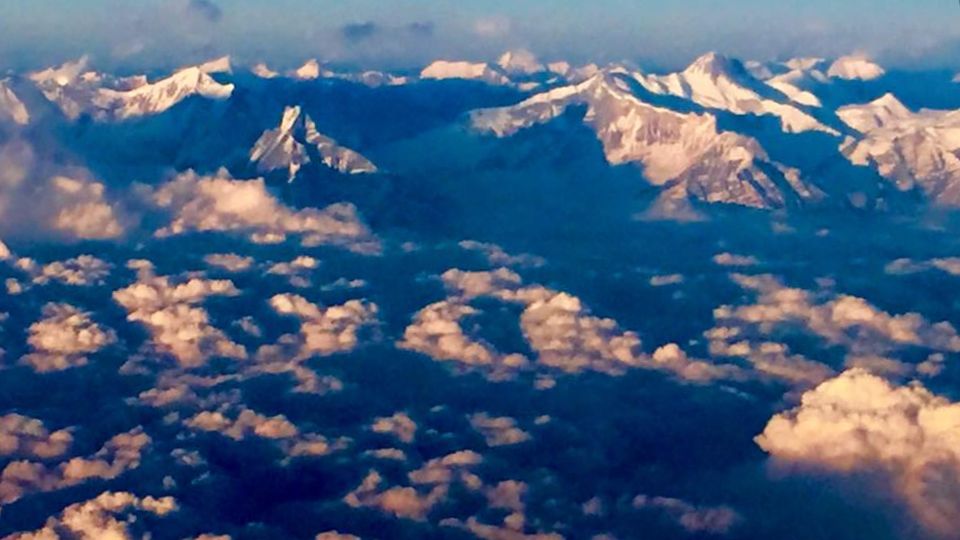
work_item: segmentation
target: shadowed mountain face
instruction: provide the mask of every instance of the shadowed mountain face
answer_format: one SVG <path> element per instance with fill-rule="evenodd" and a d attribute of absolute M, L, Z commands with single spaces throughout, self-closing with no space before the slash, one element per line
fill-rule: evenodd
<path fill-rule="evenodd" d="M 629 65 L 574 66 L 514 51 L 491 63 L 438 60 L 415 74 L 340 71 L 313 61 L 289 73 L 237 66 L 225 58 L 158 76 L 119 77 L 96 71 L 86 60 L 0 79 L 0 474 L 0 538 L 306 539 L 405 538 L 520 540 L 731 538 L 940 540 L 955 537 L 959 500 L 960 305 L 950 293 L 960 282 L 960 122 L 955 81 L 944 73 L 890 73 L 862 56 L 758 64 L 708 53 L 678 73 L 652 73 Z"/>

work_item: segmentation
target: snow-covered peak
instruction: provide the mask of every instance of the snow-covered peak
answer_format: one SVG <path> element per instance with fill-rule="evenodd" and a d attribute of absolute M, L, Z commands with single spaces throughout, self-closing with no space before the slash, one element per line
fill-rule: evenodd
<path fill-rule="evenodd" d="M 283 113 L 278 128 L 265 131 L 255 144 L 250 153 L 250 162 L 256 164 L 258 172 L 267 173 L 278 170 L 287 170 L 288 181 L 293 181 L 304 166 L 312 162 L 318 162 L 330 168 L 346 174 L 372 173 L 377 171 L 376 166 L 369 160 L 357 152 L 339 145 L 335 140 L 321 133 L 312 118 L 304 114 L 300 106 L 287 106 Z"/>
<path fill-rule="evenodd" d="M 736 60 L 715 52 L 709 52 L 698 58 L 685 69 L 683 73 L 689 77 L 706 76 L 713 78 L 726 77 L 735 78 L 745 73 L 745 69 L 741 63 Z"/>
<path fill-rule="evenodd" d="M 320 78 L 322 71 L 320 63 L 315 59 L 310 59 L 290 74 L 292 78 L 304 81 L 313 80 Z"/>
<path fill-rule="evenodd" d="M 188 97 L 195 95 L 211 99 L 228 99 L 235 88 L 232 84 L 221 84 L 216 81 L 199 66 L 194 66 L 177 72 L 165 79 L 127 91 L 118 91 L 110 89 L 101 89 L 94 101 L 96 105 L 105 111 L 109 116 L 120 120 L 135 117 L 157 114 L 168 110 Z"/>
<path fill-rule="evenodd" d="M 279 73 L 271 69 L 265 63 L 261 62 L 256 64 L 251 68 L 251 72 L 258 77 L 268 79 L 279 77 Z"/>
<path fill-rule="evenodd" d="M 867 104 L 846 106 L 839 109 L 837 114 L 846 124 L 863 133 L 902 122 L 911 118 L 913 114 L 892 93 L 888 93 L 883 96 Z"/>
<path fill-rule="evenodd" d="M 883 68 L 866 57 L 861 55 L 850 55 L 841 57 L 831 64 L 827 72 L 827 76 L 847 80 L 860 80 L 867 81 L 876 79 L 882 77 L 886 73 Z"/>
<path fill-rule="evenodd" d="M 136 117 L 162 113 L 188 97 L 195 95 L 211 99 L 226 99 L 232 95 L 235 86 L 220 84 L 209 75 L 207 71 L 224 67 L 222 59 L 214 62 L 185 68 L 164 79 L 151 83 L 143 76 L 116 78 L 86 70 L 86 59 L 77 62 L 31 74 L 30 78 L 48 99 L 58 105 L 68 118 L 76 118 L 86 113 L 98 120 L 123 120 Z"/>
<path fill-rule="evenodd" d="M 219 58 L 208 61 L 197 66 L 196 67 L 201 71 L 208 74 L 227 73 L 232 73 L 233 71 L 231 56 L 227 55 Z"/>
<path fill-rule="evenodd" d="M 770 115 L 779 117 L 784 131 L 790 133 L 809 131 L 820 131 L 837 135 L 835 130 L 825 125 L 800 107 L 819 103 L 811 96 L 803 96 L 803 102 L 798 99 L 799 90 L 792 92 L 773 88 L 753 77 L 740 61 L 715 53 L 709 53 L 700 57 L 682 72 L 663 75 L 634 74 L 635 79 L 650 92 L 661 95 L 670 95 L 687 99 L 703 107 L 726 110 L 736 114 Z"/>
<path fill-rule="evenodd" d="M 12 90 L 6 80 L 0 80 L 0 123 L 11 121 L 16 124 L 21 125 L 27 125 L 30 121 L 30 115 L 25 105 Z"/>
<path fill-rule="evenodd" d="M 419 76 L 423 79 L 434 79 L 438 80 L 453 79 L 479 80 L 492 84 L 506 85 L 510 83 L 509 78 L 497 69 L 486 63 L 476 63 L 465 61 L 455 61 L 439 60 L 432 63 L 422 70 Z"/>
<path fill-rule="evenodd" d="M 528 50 L 520 49 L 518 50 L 508 51 L 501 55 L 497 61 L 497 65 L 508 74 L 512 74 L 529 75 L 545 71 L 544 65 L 540 63 L 536 56 Z"/>
<path fill-rule="evenodd" d="M 818 191 L 801 180 L 797 172 L 770 162 L 766 152 L 755 139 L 719 129 L 715 117 L 710 114 L 683 113 L 647 103 L 636 94 L 635 72 L 614 69 L 603 71 L 580 83 L 551 89 L 533 96 L 514 106 L 479 110 L 471 113 L 471 122 L 474 129 L 501 137 L 508 137 L 531 126 L 551 121 L 572 106 L 586 106 L 583 122 L 592 128 L 603 147 L 607 161 L 613 164 L 637 163 L 642 166 L 644 176 L 653 184 L 662 187 L 667 199 L 683 199 L 690 197 L 709 202 L 721 202 L 768 208 L 783 206 L 793 201 L 818 197 Z"/>
<path fill-rule="evenodd" d="M 60 66 L 48 68 L 44 70 L 35 72 L 28 75 L 29 79 L 40 85 L 54 85 L 63 87 L 71 84 L 78 80 L 82 74 L 87 72 L 87 68 L 89 63 L 89 56 L 84 56 L 76 60 L 65 63 Z"/>

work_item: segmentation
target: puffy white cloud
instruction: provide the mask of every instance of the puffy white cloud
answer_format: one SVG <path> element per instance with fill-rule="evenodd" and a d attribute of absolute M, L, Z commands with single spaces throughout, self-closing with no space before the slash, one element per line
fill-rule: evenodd
<path fill-rule="evenodd" d="M 105 199 L 105 187 L 102 183 L 63 176 L 58 176 L 51 179 L 52 196 L 56 199 L 57 208 L 52 219 L 52 228 L 78 239 L 111 239 L 122 235 L 124 230 L 112 204 Z"/>
<path fill-rule="evenodd" d="M 26 258 L 20 258 L 15 263 L 15 267 L 29 274 L 34 284 L 45 285 L 51 282 L 57 282 L 65 285 L 78 286 L 85 286 L 100 285 L 104 283 L 104 279 L 109 275 L 112 267 L 109 263 L 91 255 L 80 255 L 80 256 L 62 261 L 54 261 L 42 266 L 32 259 Z"/>
<path fill-rule="evenodd" d="M 54 467 L 35 462 L 23 460 L 10 462 L 0 473 L 0 505 L 12 503 L 28 493 L 53 491 L 77 485 L 93 478 L 112 479 L 129 470 L 139 467 L 142 451 L 152 440 L 138 427 L 130 432 L 117 435 L 111 439 L 95 454 L 87 458 L 75 457 Z"/>
<path fill-rule="evenodd" d="M 482 341 L 472 339 L 466 335 L 460 323 L 462 318 L 479 313 L 476 309 L 457 301 L 445 300 L 426 306 L 416 314 L 412 322 L 405 330 L 402 340 L 397 343 L 398 347 L 418 352 L 439 360 L 454 360 L 469 366 L 483 366 L 492 368 L 497 372 L 509 372 L 527 365 L 528 361 L 522 354 L 500 354 L 490 345 Z"/>
<path fill-rule="evenodd" d="M 427 493 L 422 494 L 412 487 L 400 487 L 382 488 L 383 480 L 379 473 L 371 470 L 359 486 L 344 497 L 344 502 L 351 507 L 368 507 L 375 508 L 398 517 L 416 520 L 424 520 L 431 509 L 446 496 L 447 492 L 446 486 L 436 486 Z"/>
<path fill-rule="evenodd" d="M 308 256 L 299 256 L 291 261 L 273 264 L 267 271 L 268 274 L 287 276 L 290 284 L 296 287 L 306 288 L 312 285 L 309 275 L 312 271 L 319 267 L 320 263 L 315 258 Z"/>
<path fill-rule="evenodd" d="M 456 482 L 471 490 L 480 490 L 483 486 L 483 481 L 469 470 L 482 462 L 482 456 L 471 451 L 459 451 L 442 457 L 431 459 L 420 468 L 409 473 L 408 478 L 415 487 L 405 486 L 384 487 L 381 475 L 375 471 L 370 471 L 359 486 L 344 497 L 344 502 L 352 507 L 371 507 L 399 517 L 416 520 L 424 520 L 435 505 L 446 499 L 452 484 Z"/>
<path fill-rule="evenodd" d="M 314 540 L 361 540 L 360 537 L 354 535 L 348 534 L 344 534 L 337 531 L 329 531 L 318 534 Z"/>
<path fill-rule="evenodd" d="M 329 441 L 321 435 L 314 433 L 303 433 L 283 415 L 268 417 L 241 406 L 237 414 L 229 414 L 225 411 L 203 411 L 184 421 L 184 426 L 198 431 L 217 432 L 236 441 L 240 441 L 253 437 L 275 441 L 283 452 L 289 457 L 325 455 L 335 450 L 343 448 L 347 444 L 347 440 Z"/>
<path fill-rule="evenodd" d="M 470 423 L 473 429 L 484 436 L 487 445 L 492 447 L 512 445 L 528 441 L 532 438 L 528 433 L 517 427 L 515 419 L 508 417 L 491 417 L 487 413 L 482 413 L 473 414 L 470 418 Z"/>
<path fill-rule="evenodd" d="M 679 284 L 684 282 L 685 278 L 682 274 L 670 274 L 666 275 L 660 275 L 652 276 L 649 281 L 650 285 L 654 287 L 661 287 L 671 285 Z"/>
<path fill-rule="evenodd" d="M 162 517 L 178 509 L 176 501 L 170 497 L 155 498 L 147 497 L 141 498 L 127 492 L 106 492 L 91 500 L 73 504 L 64 509 L 60 515 L 48 518 L 44 526 L 36 531 L 10 535 L 7 540 L 130 540 L 150 535 L 138 522 L 135 516 L 151 514 Z M 135 527 L 136 532 L 130 530 Z"/>
<path fill-rule="evenodd" d="M 151 200 L 160 208 L 169 210 L 173 214 L 172 223 L 156 232 L 157 236 L 179 235 L 191 231 L 233 231 L 249 233 L 251 241 L 258 243 L 276 243 L 285 241 L 289 234 L 300 235 L 303 246 L 340 245 L 361 253 L 374 253 L 379 251 L 379 243 L 361 220 L 354 206 L 347 203 L 337 203 L 322 209 L 310 208 L 296 211 L 282 204 L 268 191 L 263 179 L 234 180 L 224 169 L 214 176 L 199 176 L 191 171 L 181 174 L 155 191 Z"/>
<path fill-rule="evenodd" d="M 466 522 L 461 524 L 456 520 L 445 520 L 443 524 L 453 526 L 459 526 L 469 531 L 478 538 L 485 540 L 563 540 L 564 537 L 556 533 L 532 533 L 528 534 L 519 529 L 523 528 L 510 523 L 505 523 L 505 526 L 496 526 L 482 523 L 478 521 L 476 517 L 469 517 Z M 505 522 L 509 520 L 513 516 L 508 516 L 505 520 Z"/>
<path fill-rule="evenodd" d="M 236 255 L 230 252 L 225 254 L 210 254 L 205 256 L 204 261 L 207 265 L 225 270 L 231 272 L 242 272 L 248 270 L 253 266 L 255 261 L 252 257 Z"/>
<path fill-rule="evenodd" d="M 847 371 L 803 394 L 800 404 L 794 409 L 775 415 L 756 439 L 758 445 L 773 456 L 776 463 L 801 465 L 840 473 L 879 472 L 887 475 L 896 491 L 903 497 L 920 522 L 935 532 L 950 536 L 956 533 L 956 518 L 960 513 L 960 405 L 933 394 L 918 383 L 898 387 L 875 375 L 858 368 Z"/>
<path fill-rule="evenodd" d="M 529 361 L 520 354 L 500 354 L 491 344 L 469 338 L 459 322 L 465 317 L 478 313 L 468 302 L 479 297 L 489 297 L 524 307 L 520 317 L 520 326 L 526 340 L 535 353 L 538 364 L 571 373 L 591 370 L 615 375 L 623 373 L 628 368 L 661 369 L 689 381 L 700 382 L 742 376 L 734 366 L 719 366 L 691 359 L 674 344 L 661 348 L 652 358 L 641 350 L 641 340 L 635 332 L 621 330 L 615 320 L 592 316 L 577 297 L 537 285 L 523 286 L 520 276 L 504 267 L 493 271 L 471 272 L 454 269 L 446 271 L 441 277 L 451 294 L 447 299 L 431 304 L 417 313 L 397 346 L 426 354 L 438 360 L 455 360 L 469 366 L 481 366 L 492 369 L 493 376 L 504 377 L 515 371 L 529 366 Z"/>
<path fill-rule="evenodd" d="M 116 336 L 112 330 L 102 328 L 90 319 L 90 314 L 70 305 L 49 303 L 43 309 L 43 318 L 29 327 L 28 343 L 32 352 L 22 358 L 21 362 L 31 366 L 38 372 L 46 372 L 59 371 L 87 364 L 87 355 L 92 354 L 116 342 Z"/>
<path fill-rule="evenodd" d="M 730 531 L 741 519 L 740 515 L 730 507 L 724 506 L 706 507 L 696 506 L 679 499 L 663 497 L 653 497 L 645 495 L 638 495 L 633 500 L 633 506 L 638 509 L 654 509 L 664 512 L 680 526 L 690 533 L 701 533 L 724 534 Z"/>
<path fill-rule="evenodd" d="M 948 322 L 932 323 L 917 313 L 893 315 L 880 310 L 862 298 L 787 287 L 772 275 L 751 276 L 735 274 L 731 277 L 743 288 L 757 294 L 756 303 L 737 306 L 725 305 L 714 310 L 716 326 L 706 332 L 712 354 L 719 356 L 736 356 L 746 358 L 758 371 L 799 384 L 816 384 L 834 374 L 829 367 L 790 353 L 785 345 L 773 342 L 770 338 L 787 330 L 798 330 L 818 336 L 827 343 L 845 348 L 853 363 L 856 358 L 881 357 L 908 347 L 917 347 L 946 352 L 960 351 L 960 339 L 955 328 Z"/>
<path fill-rule="evenodd" d="M 201 365 L 210 357 L 245 358 L 247 353 L 243 347 L 233 342 L 221 331 L 211 325 L 206 311 L 195 305 L 209 296 L 231 296 L 239 293 L 230 280 L 210 280 L 194 276 L 175 283 L 168 276 L 156 276 L 149 262 L 134 262 L 132 266 L 139 266 L 137 283 L 113 292 L 113 299 L 128 311 L 128 320 L 143 323 L 151 332 L 153 345 L 157 351 L 171 355 L 183 366 L 194 367 Z"/>
<path fill-rule="evenodd" d="M 747 256 L 735 254 L 727 252 L 716 254 L 712 259 L 714 263 L 720 266 L 748 267 L 757 265 L 761 262 L 756 258 L 752 256 Z"/>
<path fill-rule="evenodd" d="M 499 245 L 471 240 L 464 240 L 459 243 L 460 248 L 470 251 L 476 251 L 482 253 L 490 264 L 497 267 L 506 266 L 533 267 L 540 267 L 545 265 L 546 261 L 541 257 L 529 254 L 512 255 L 503 250 Z"/>
<path fill-rule="evenodd" d="M 934 269 L 942 271 L 951 275 L 960 275 L 960 258 L 956 257 L 950 257 L 946 258 L 937 258 L 924 261 L 916 261 L 905 258 L 897 259 L 886 265 L 885 269 L 886 273 L 894 275 L 901 275 L 918 273 Z"/>
<path fill-rule="evenodd" d="M 392 434 L 403 443 L 413 443 L 417 429 L 417 425 L 406 413 L 398 412 L 391 416 L 377 418 L 371 426 L 372 431 L 378 433 Z"/>
<path fill-rule="evenodd" d="M 16 414 L 0 415 L 0 456 L 10 456 L 24 458 L 49 459 L 59 457 L 66 453 L 74 440 L 70 429 L 63 429 L 50 432 L 40 420 Z"/>
<path fill-rule="evenodd" d="M 270 304 L 276 312 L 282 315 L 291 315 L 301 319 L 301 325 L 298 358 L 307 358 L 313 356 L 325 356 L 354 349 L 358 344 L 360 330 L 377 322 L 378 307 L 374 303 L 358 300 L 350 300 L 343 304 L 322 308 L 297 295 L 287 294 L 280 294 L 270 298 Z"/>

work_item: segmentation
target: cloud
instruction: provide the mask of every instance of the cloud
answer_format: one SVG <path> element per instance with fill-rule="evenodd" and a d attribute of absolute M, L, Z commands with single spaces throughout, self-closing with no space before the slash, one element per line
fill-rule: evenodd
<path fill-rule="evenodd" d="M 179 509 L 176 501 L 170 497 L 155 498 L 151 497 L 141 498 L 127 492 L 106 492 L 91 500 L 69 505 L 60 515 L 48 518 L 45 524 L 41 529 L 28 533 L 20 533 L 11 535 L 8 540 L 24 540 L 55 539 L 66 537 L 87 540 L 97 539 L 126 540 L 149 536 L 147 520 L 138 520 L 137 516 L 152 515 L 161 517 Z"/>
<path fill-rule="evenodd" d="M 343 25 L 340 29 L 340 36 L 346 40 L 353 42 L 366 40 L 372 38 L 382 30 L 375 22 L 368 21 L 359 23 L 350 23 Z"/>
<path fill-rule="evenodd" d="M 307 358 L 313 356 L 323 356 L 351 350 L 359 344 L 358 334 L 361 329 L 376 324 L 378 308 L 375 304 L 358 300 L 351 300 L 341 305 L 322 308 L 297 295 L 281 294 L 270 298 L 270 304 L 279 314 L 295 316 L 301 320 L 300 340 L 298 358 Z"/>
<path fill-rule="evenodd" d="M 268 417 L 241 406 L 236 414 L 229 415 L 219 411 L 201 411 L 184 422 L 185 426 L 194 430 L 219 433 L 236 441 L 241 441 L 252 437 L 256 437 L 276 442 L 287 457 L 312 456 L 322 456 L 345 446 L 345 441 L 331 442 L 321 435 L 314 433 L 303 433 L 283 415 Z"/>
<path fill-rule="evenodd" d="M 633 500 L 632 504 L 635 509 L 655 509 L 663 512 L 667 515 L 686 531 L 692 534 L 702 533 L 717 534 L 726 534 L 743 519 L 736 511 L 726 506 L 706 507 L 699 507 L 679 499 L 663 497 L 653 497 L 645 495 L 638 495 Z"/>
<path fill-rule="evenodd" d="M 756 439 L 757 444 L 774 458 L 775 463 L 800 465 L 839 473 L 880 472 L 888 477 L 897 493 L 902 496 L 918 520 L 933 531 L 949 536 L 956 532 L 956 518 L 960 511 L 960 405 L 934 395 L 918 383 L 898 387 L 879 377 L 860 369 L 851 369 L 803 394 L 800 405 L 791 410 L 775 415 Z"/>
<path fill-rule="evenodd" d="M 371 470 L 358 487 L 346 495 L 343 500 L 348 506 L 377 508 L 383 512 L 402 518 L 423 521 L 435 506 L 446 499 L 453 484 L 457 483 L 473 491 L 480 490 L 483 486 L 482 480 L 470 471 L 483 461 L 482 456 L 474 452 L 466 450 L 456 452 L 430 460 L 417 470 L 411 471 L 408 475 L 409 482 L 417 487 L 405 486 L 383 487 L 384 481 L 379 472 Z"/>
<path fill-rule="evenodd" d="M 189 0 L 187 4 L 187 8 L 190 13 L 195 14 L 202 18 L 208 22 L 213 23 L 219 22 L 223 16 L 223 12 L 219 5 L 211 0 Z"/>
<path fill-rule="evenodd" d="M 21 362 L 30 366 L 36 371 L 42 373 L 63 370 L 86 365 L 88 356 L 116 342 L 117 338 L 112 330 L 102 328 L 90 319 L 90 314 L 68 304 L 48 303 L 43 309 L 43 318 L 29 327 L 28 343 L 32 352 L 22 358 Z"/>
<path fill-rule="evenodd" d="M 408 444 L 413 442 L 417 429 L 417 425 L 406 413 L 398 412 L 389 417 L 383 417 L 377 418 L 371 426 L 371 430 L 376 433 L 391 434 L 401 441 Z"/>
<path fill-rule="evenodd" d="M 498 267 L 511 266 L 532 268 L 544 266 L 547 262 L 541 257 L 529 254 L 511 255 L 495 244 L 479 242 L 471 240 L 464 240 L 459 243 L 460 248 L 470 251 L 476 251 L 482 253 L 485 257 L 488 263 Z"/>
<path fill-rule="evenodd" d="M 48 459 L 59 457 L 66 453 L 73 442 L 73 437 L 69 428 L 50 432 L 40 420 L 16 414 L 8 414 L 0 417 L 0 456 L 25 458 Z"/>
<path fill-rule="evenodd" d="M 712 364 L 690 358 L 675 345 L 663 347 L 652 357 L 642 351 L 639 336 L 634 332 L 621 330 L 615 320 L 593 317 L 577 297 L 537 285 L 523 286 L 520 276 L 504 267 L 493 271 L 469 272 L 456 269 L 447 270 L 441 277 L 451 294 L 448 298 L 430 305 L 419 311 L 406 329 L 398 347 L 420 352 L 438 360 L 455 360 L 466 366 L 487 368 L 492 378 L 506 378 L 517 371 L 531 367 L 530 361 L 522 354 L 502 354 L 488 343 L 468 337 L 460 323 L 463 318 L 480 313 L 467 302 L 480 297 L 490 297 L 508 303 L 521 305 L 520 328 L 527 342 L 536 355 L 536 364 L 570 373 L 596 371 L 617 376 L 629 368 L 662 369 L 688 381 L 701 382 L 727 378 L 741 378 L 742 374 L 735 366 Z"/>
<path fill-rule="evenodd" d="M 128 311 L 127 321 L 143 323 L 150 330 L 154 351 L 171 355 L 183 366 L 194 367 L 201 365 L 212 356 L 239 359 L 246 358 L 246 352 L 243 347 L 233 342 L 221 331 L 210 324 L 207 311 L 195 305 L 209 296 L 234 296 L 240 293 L 230 280 L 210 280 L 194 276 L 174 282 L 170 277 L 154 275 L 152 264 L 146 261 L 137 261 L 130 264 L 139 269 L 137 282 L 125 288 L 113 292 L 113 299 Z"/>
<path fill-rule="evenodd" d="M 960 352 L 960 339 L 955 328 L 949 322 L 931 323 L 917 313 L 892 315 L 876 308 L 864 299 L 855 296 L 787 287 L 777 278 L 771 275 L 748 276 L 734 273 L 733 280 L 744 289 L 758 294 L 756 303 L 738 306 L 726 305 L 714 309 L 715 327 L 706 332 L 712 355 L 742 357 L 753 363 L 754 368 L 771 376 L 806 385 L 814 385 L 833 375 L 831 367 L 790 353 L 786 345 L 771 341 L 772 336 L 781 336 L 788 330 L 805 332 L 817 336 L 829 344 L 844 347 L 851 362 L 859 358 L 883 356 L 912 347 L 942 352 Z"/>
<path fill-rule="evenodd" d="M 494 15 L 480 18 L 474 21 L 473 30 L 474 34 L 480 37 L 489 39 L 503 37 L 511 32 L 512 21 L 507 17 Z"/>
<path fill-rule="evenodd" d="M 55 491 L 80 484 L 92 478 L 103 479 L 112 479 L 131 469 L 138 468 L 143 450 L 152 440 L 138 427 L 130 432 L 117 435 L 111 439 L 95 454 L 87 458 L 75 457 L 54 467 L 48 466 L 41 463 L 23 460 L 10 462 L 0 473 L 0 505 L 11 503 L 30 493 Z"/>
<path fill-rule="evenodd" d="M 60 166 L 41 160 L 30 143 L 16 139 L 0 144 L 0 217 L 0 229 L 7 233 L 13 232 L 31 235 L 43 234 L 56 237 L 81 240 L 106 240 L 118 238 L 124 234 L 126 217 L 117 201 L 108 200 L 104 184 L 92 179 L 89 172 L 81 168 Z"/>
<path fill-rule="evenodd" d="M 295 211 L 280 203 L 267 189 L 263 179 L 234 180 L 225 169 L 213 176 L 200 176 L 191 171 L 181 174 L 155 191 L 152 200 L 159 208 L 171 211 L 173 218 L 169 225 L 157 231 L 155 236 L 162 237 L 178 235 L 191 231 L 246 232 L 253 243 L 270 244 L 284 242 L 289 234 L 301 235 L 301 244 L 308 247 L 328 244 L 341 245 L 356 252 L 371 253 L 379 251 L 379 243 L 362 222 L 355 207 L 348 203 L 333 204 L 321 210 L 311 208 Z"/>
<path fill-rule="evenodd" d="M 491 447 L 505 446 L 517 444 L 528 441 L 532 438 L 529 434 L 516 426 L 516 420 L 509 417 L 492 417 L 485 413 L 481 412 L 470 416 L 470 426 L 484 437 L 487 445 Z"/>
<path fill-rule="evenodd" d="M 54 261 L 44 265 L 40 265 L 32 259 L 26 258 L 19 258 L 14 265 L 31 276 L 33 285 L 45 285 L 51 282 L 57 282 L 64 285 L 77 286 L 103 285 L 106 277 L 109 276 L 112 264 L 91 255 L 81 255 L 62 261 Z"/>
<path fill-rule="evenodd" d="M 204 257 L 204 261 L 207 265 L 225 270 L 229 272 L 242 272 L 248 270 L 253 266 L 255 261 L 252 257 L 242 256 L 231 253 L 225 254 L 209 254 Z"/>

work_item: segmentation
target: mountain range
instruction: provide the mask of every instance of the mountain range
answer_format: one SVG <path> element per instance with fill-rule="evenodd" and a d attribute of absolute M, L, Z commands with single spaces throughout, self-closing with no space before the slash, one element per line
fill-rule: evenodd
<path fill-rule="evenodd" d="M 604 162 L 595 167 L 632 167 L 639 190 L 653 192 L 655 216 L 678 217 L 691 208 L 719 204 L 768 209 L 828 206 L 880 210 L 924 203 L 950 207 L 960 206 L 960 112 L 944 105 L 960 107 L 952 76 L 892 73 L 863 56 L 834 59 L 801 58 L 778 62 L 743 61 L 715 53 L 705 54 L 680 71 L 656 74 L 629 64 L 573 66 L 566 62 L 543 63 L 527 51 L 510 51 L 491 63 L 440 59 L 414 74 L 337 70 L 313 60 L 283 74 L 263 64 L 238 68 L 228 56 L 158 77 L 113 75 L 93 70 L 87 58 L 31 73 L 10 73 L 0 80 L 0 141 L 43 141 L 49 158 L 92 169 L 95 175 L 148 182 L 171 164 L 177 169 L 215 170 L 225 166 L 239 177 L 266 176 L 293 182 L 323 182 L 317 175 L 402 176 L 406 161 L 396 159 L 403 147 L 408 161 L 432 161 L 440 151 L 434 134 L 453 129 L 461 144 L 478 145 L 495 154 L 536 126 L 554 126 L 554 134 L 541 145 L 553 145 L 577 124 L 589 130 L 601 147 Z M 476 162 L 460 162 L 463 171 L 478 167 Z M 925 94 L 942 97 L 924 103 Z"/>

